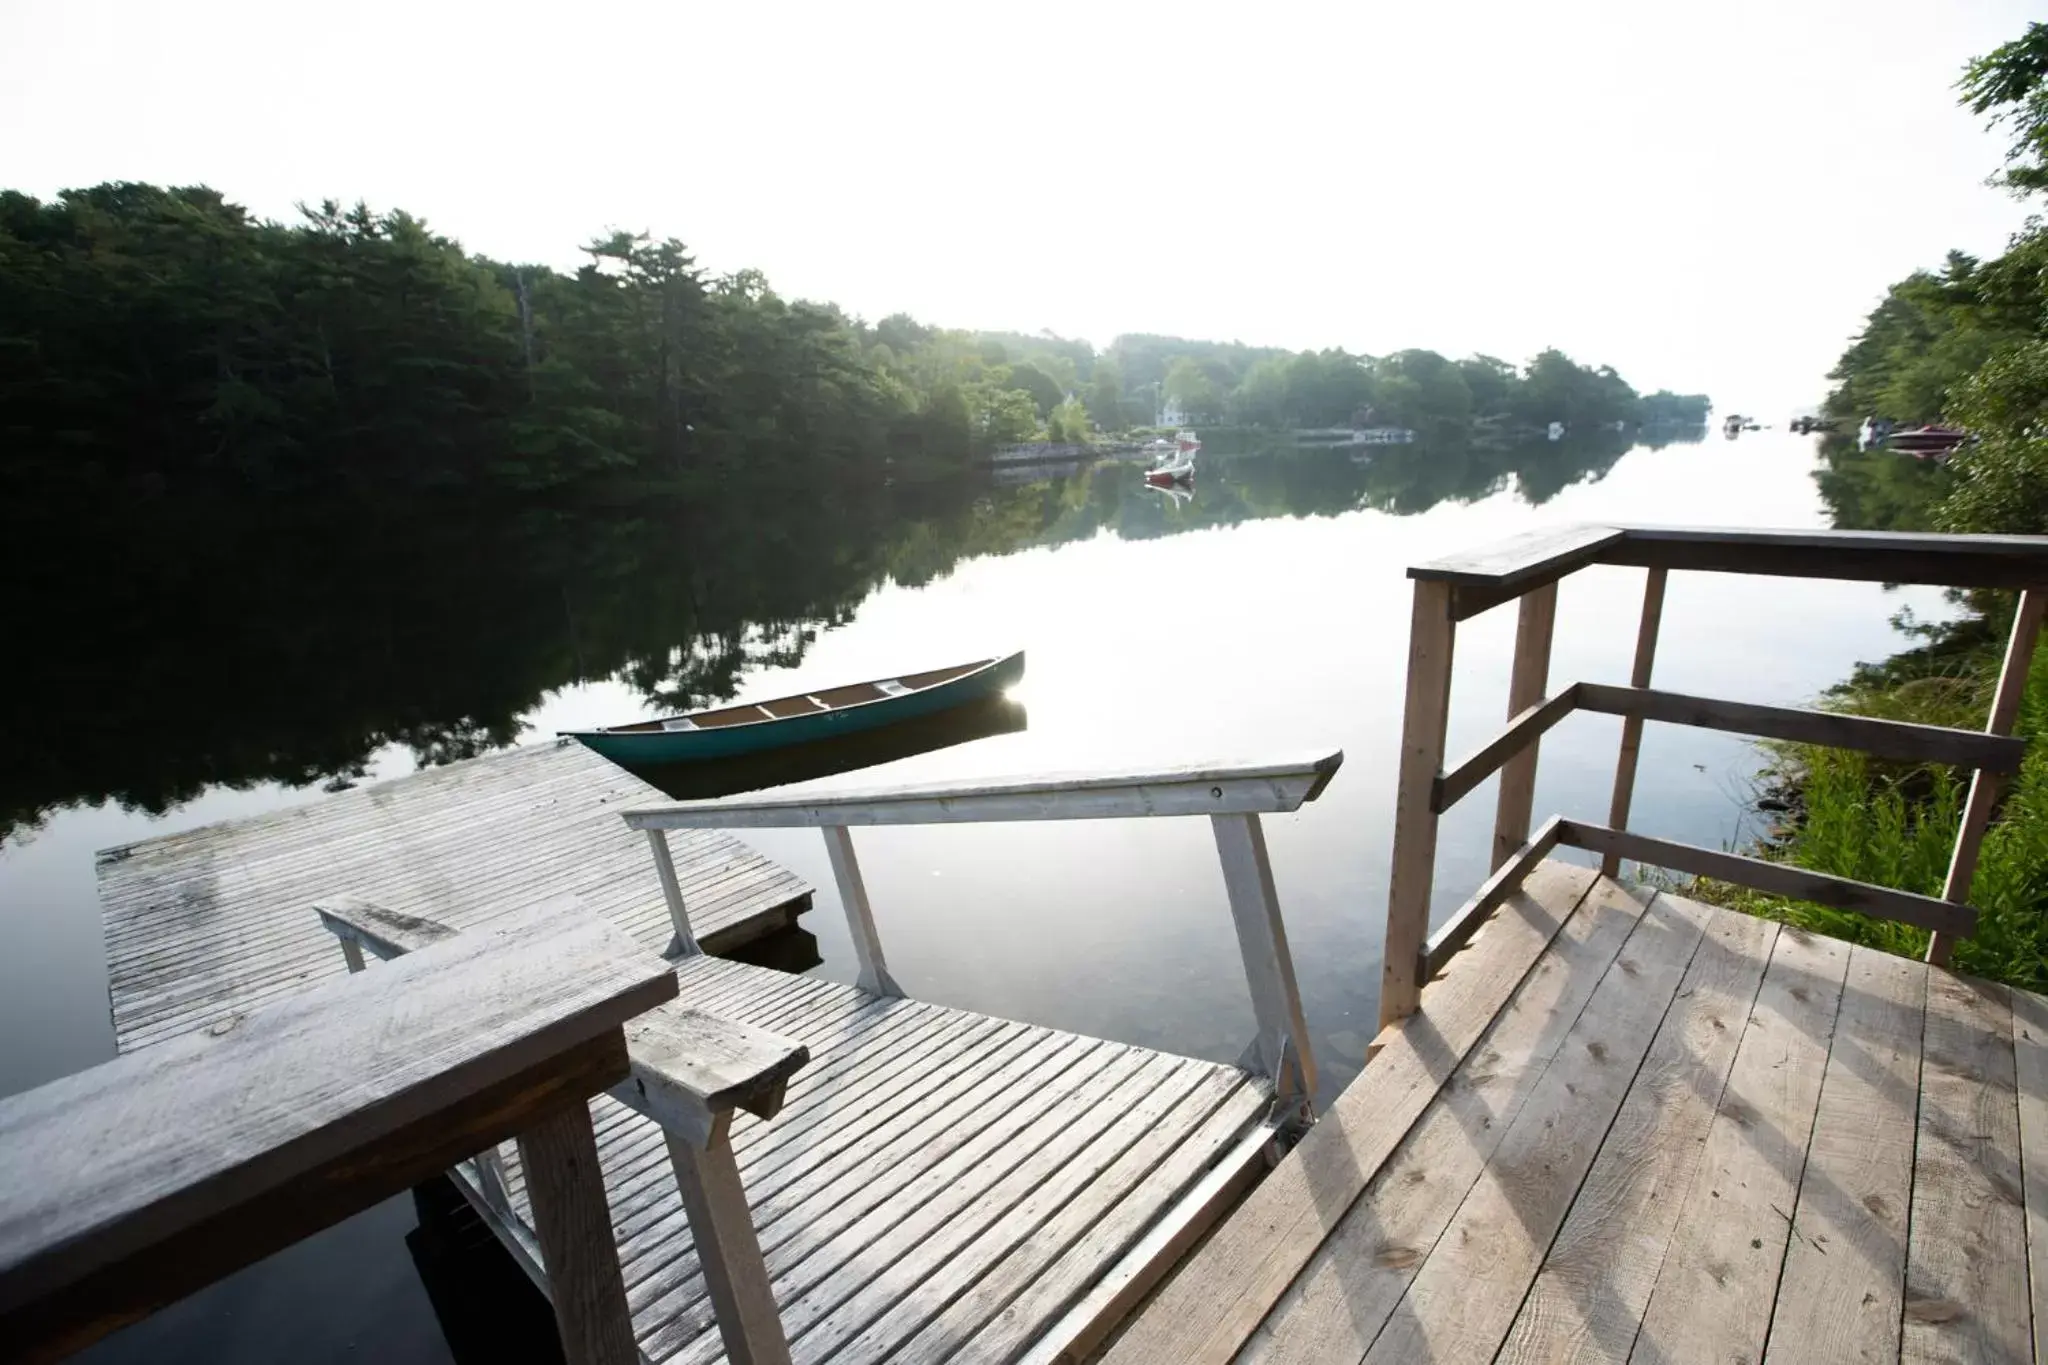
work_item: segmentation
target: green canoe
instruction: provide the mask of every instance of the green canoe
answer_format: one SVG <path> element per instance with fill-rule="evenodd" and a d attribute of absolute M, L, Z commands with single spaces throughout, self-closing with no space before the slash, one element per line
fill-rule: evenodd
<path fill-rule="evenodd" d="M 847 685 L 767 701 L 594 730 L 562 732 L 617 763 L 629 766 L 649 766 L 734 756 L 876 728 L 928 715 L 1002 692 L 1022 677 L 1026 659 L 1022 651 L 1001 658 L 980 660 L 941 669 Z"/>

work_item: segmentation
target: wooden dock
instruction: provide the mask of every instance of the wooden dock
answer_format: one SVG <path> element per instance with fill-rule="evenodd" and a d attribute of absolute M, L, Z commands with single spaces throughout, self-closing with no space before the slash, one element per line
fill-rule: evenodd
<path fill-rule="evenodd" d="M 662 793 L 579 745 L 545 743 L 435 768 L 259 817 L 222 823 L 101 852 L 97 869 L 117 1049 L 123 1052 L 209 1025 L 345 970 L 310 906 L 319 897 L 345 893 L 433 915 L 461 928 L 507 907 L 571 893 L 658 953 L 670 944 L 670 921 L 646 845 L 618 816 L 624 806 L 662 798 Z M 717 951 L 784 926 L 809 907 L 810 886 L 729 835 L 709 830 L 677 841 L 673 860 L 701 943 Z"/>
<path fill-rule="evenodd" d="M 1271 1090 L 1240 1070 L 698 955 L 681 960 L 679 1003 L 804 1042 L 813 1060 L 791 1080 L 784 1108 L 771 1120 L 737 1118 L 731 1139 L 793 1361 L 1014 1361 L 1035 1344 L 1043 1354 L 1097 1322 L 1127 1280 L 1154 1263 L 1177 1229 L 1191 1235 L 1265 1165 Z M 592 1107 L 636 1340 L 645 1360 L 707 1365 L 726 1356 L 660 1127 L 610 1098 L 599 1098 Z M 502 1151 L 508 1208 L 495 1203 L 473 1167 L 451 1173 L 537 1282 L 546 1285 L 514 1148 Z"/>
<path fill-rule="evenodd" d="M 2048 1344 L 2048 999 L 1546 861 L 1494 911 L 1320 1123 L 1162 1290 L 1106 1357 L 1111 1364 L 1200 1362 L 1755 1361 L 2027 1361 Z"/>

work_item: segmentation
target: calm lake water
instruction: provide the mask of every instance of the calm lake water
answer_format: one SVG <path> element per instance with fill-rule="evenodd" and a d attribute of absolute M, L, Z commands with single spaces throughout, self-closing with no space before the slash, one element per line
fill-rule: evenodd
<path fill-rule="evenodd" d="M 1599 519 L 1781 527 L 1825 526 L 1808 440 L 1770 432 L 1581 458 L 1535 452 L 1517 475 L 1466 480 L 1398 453 L 1381 474 L 1339 452 L 1207 455 L 1190 502 L 1144 488 L 1131 467 L 1112 465 L 976 494 L 972 516 L 1014 523 L 918 586 L 857 586 L 825 619 L 763 621 L 759 654 L 801 659 L 744 673 L 739 696 L 756 699 L 1026 648 L 1026 727 L 820 782 L 828 786 L 1344 751 L 1344 768 L 1318 803 L 1267 823 L 1272 859 L 1326 1092 L 1355 1076 L 1374 1028 L 1409 610 L 1408 564 L 1552 524 Z M 1204 1057 L 1234 1060 L 1250 1034 L 1251 1012 L 1207 822 L 1161 820 L 861 831 L 862 861 L 893 973 L 913 996 Z M 11 935 L 0 978 L 0 1094 L 28 1087 L 112 1055 L 92 851 L 324 796 L 319 784 L 204 785 L 156 817 L 106 801 L 63 806 L 0 848 L 0 893 Z M 401 1199 L 250 1270 L 98 1348 L 98 1360 L 450 1359 L 449 1349 L 404 1242 L 413 1208 Z M 1929 619 L 1946 613 L 1938 591 L 1681 573 L 1669 584 L 1657 685 L 1757 702 L 1800 703 L 1905 642 L 1890 620 L 1904 606 Z M 1743 839 L 1756 751 L 1732 736 L 1653 726 L 1644 741 L 1634 827 L 1714 846 Z M 1561 594 L 1552 679 L 1626 680 L 1643 573 L 1597 568 L 1566 581 Z M 1578 715 L 1545 738 L 1535 809 L 1604 818 L 1620 721 Z M 1449 749 L 1465 752 L 1498 728 L 1504 712 L 1514 610 L 1504 607 L 1468 623 L 1459 634 Z M 518 711 L 519 742 L 665 710 L 624 677 L 563 684 Z M 854 962 L 815 831 L 767 831 L 749 840 L 815 884 L 816 974 L 850 981 Z M 1437 912 L 1446 915 L 1482 878 L 1494 803 L 1490 781 L 1446 819 L 1439 850 Z M 246 671 L 205 675 L 186 684 L 247 701 L 253 724 L 283 702 Z M 563 589 L 560 638 L 515 646 L 580 660 L 579 623 L 592 609 Z M 413 749 L 390 743 L 372 753 L 365 778 L 400 776 L 416 763 Z M 464 715 L 463 677 L 443 678 L 449 716 Z"/>

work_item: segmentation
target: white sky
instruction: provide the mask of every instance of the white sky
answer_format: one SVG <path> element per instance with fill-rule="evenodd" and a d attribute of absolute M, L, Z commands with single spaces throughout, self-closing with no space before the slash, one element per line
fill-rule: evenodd
<path fill-rule="evenodd" d="M 1708 388 L 1722 404 L 1769 414 L 1819 397 L 1824 373 L 1887 282 L 1955 247 L 1995 253 L 2023 210 L 1984 182 L 2003 145 L 1954 104 L 1951 86 L 1964 60 L 2022 32 L 2030 7 L 2005 0 L 1731 0 L 1677 7 L 1660 0 L 1298 5 L 624 4 L 463 3 L 0 0 L 0 185 L 37 194 L 117 178 L 209 185 L 269 216 L 326 196 L 405 208 L 492 256 L 574 264 L 576 245 L 612 225 L 683 237 L 710 268 L 761 267 L 783 293 L 831 299 L 871 319 L 901 309 L 944 325 L 1058 331 L 1098 342 L 1134 330 L 1378 352 L 1411 345 L 1524 359 L 1544 344 L 1615 366 L 1640 387 Z"/>

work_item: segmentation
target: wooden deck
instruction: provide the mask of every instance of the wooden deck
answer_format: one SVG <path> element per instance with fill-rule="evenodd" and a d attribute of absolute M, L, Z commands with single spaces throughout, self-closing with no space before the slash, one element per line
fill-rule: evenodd
<path fill-rule="evenodd" d="M 1017 1361 L 1030 1349 L 1048 1355 L 1120 1309 L 1246 1181 L 1263 1171 L 1271 1088 L 1235 1069 L 701 956 L 679 962 L 680 1004 L 759 1026 L 808 1044 L 813 1061 L 792 1080 L 785 1108 L 767 1123 L 744 1115 L 733 1126 L 734 1148 L 795 1362 Z M 725 1358 L 660 1128 L 603 1096 L 592 1107 L 637 1340 L 646 1360 L 700 1365 Z M 502 1148 L 510 1210 L 495 1206 L 474 1170 L 459 1167 L 454 1176 L 538 1282 L 543 1283 L 515 1147 Z"/>
<path fill-rule="evenodd" d="M 1716 1361 L 2026 1361 L 2048 1356 L 2048 999 L 1544 862 L 1422 994 L 1420 1010 L 1384 1032 L 1375 1059 L 1292 1153 L 1164 1286 L 1106 1355 L 1111 1362 Z"/>
<path fill-rule="evenodd" d="M 663 794 L 580 745 L 547 743 L 448 765 L 256 818 L 228 822 L 101 852 L 97 869 L 117 1047 L 123 1052 L 199 1028 L 345 970 L 333 943 L 308 906 L 318 897 L 349 893 L 465 927 L 508 907 L 571 892 L 657 953 L 667 947 L 672 929 L 644 837 L 624 826 L 618 811 Z M 728 947 L 788 924 L 809 905 L 810 886 L 726 833 L 703 830 L 675 839 L 674 858 L 697 936 L 708 949 Z"/>

